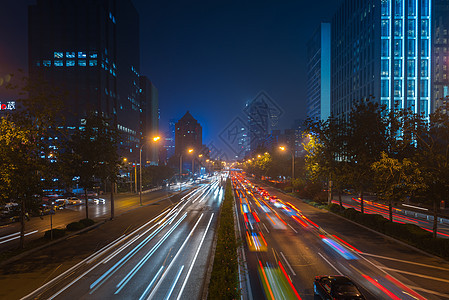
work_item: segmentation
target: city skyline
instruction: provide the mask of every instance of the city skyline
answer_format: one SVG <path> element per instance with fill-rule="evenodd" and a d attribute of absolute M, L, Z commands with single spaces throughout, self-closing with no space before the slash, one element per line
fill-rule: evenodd
<path fill-rule="evenodd" d="M 243 110 L 245 103 L 249 101 L 263 89 L 282 107 L 295 106 L 293 110 L 285 109 L 286 113 L 277 128 L 290 128 L 296 118 L 305 118 L 306 94 L 306 48 L 302 41 L 309 39 L 316 27 L 323 19 L 329 21 L 339 1 L 327 1 L 327 5 L 313 5 L 304 10 L 300 4 L 290 1 L 280 5 L 265 1 L 242 4 L 233 2 L 223 5 L 199 2 L 189 8 L 180 2 L 176 3 L 178 8 L 173 9 L 167 4 L 132 0 L 141 18 L 141 73 L 147 75 L 158 89 L 161 115 L 160 126 L 162 133 L 168 129 L 168 121 L 173 118 L 180 119 L 187 109 L 192 111 L 201 123 L 207 125 L 204 129 L 204 139 L 207 144 L 212 142 L 228 151 L 225 145 L 220 145 L 220 140 L 215 138 L 225 127 L 229 121 Z M 16 72 L 17 68 L 27 69 L 26 37 L 27 27 L 27 5 L 36 4 L 35 0 L 24 0 L 5 4 L 1 13 L 0 30 L 5 42 L 0 49 L 0 73 Z M 219 108 L 219 103 L 233 103 L 225 108 Z M 220 113 L 209 113 L 220 109 Z"/>

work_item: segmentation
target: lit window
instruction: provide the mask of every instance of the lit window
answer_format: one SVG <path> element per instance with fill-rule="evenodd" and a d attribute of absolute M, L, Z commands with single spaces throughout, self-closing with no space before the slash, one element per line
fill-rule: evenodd
<path fill-rule="evenodd" d="M 381 23 L 381 36 L 385 36 L 385 37 L 389 36 L 389 20 L 382 20 Z"/>
<path fill-rule="evenodd" d="M 97 58 L 98 56 L 96 51 L 92 51 L 91 53 L 90 51 L 89 57 L 92 58 Z"/>
<path fill-rule="evenodd" d="M 61 60 L 55 60 L 54 63 L 55 66 L 60 67 L 58 66 L 63 66 L 63 61 Z"/>
<path fill-rule="evenodd" d="M 63 52 L 54 52 L 54 58 L 63 58 Z"/>
<path fill-rule="evenodd" d="M 395 16 L 399 17 L 403 15 L 402 6 L 402 1 L 404 0 L 395 0 Z"/>
<path fill-rule="evenodd" d="M 80 52 L 78 52 L 78 58 L 86 58 L 86 52 L 82 51 Z"/>
<path fill-rule="evenodd" d="M 381 15 L 384 16 L 389 16 L 389 0 L 381 0 Z"/>
<path fill-rule="evenodd" d="M 425 57 L 429 56 L 429 44 L 427 39 L 423 39 L 425 40 L 421 40 L 421 56 Z"/>
<path fill-rule="evenodd" d="M 395 20 L 394 23 L 394 35 L 397 36 L 402 36 L 402 20 Z"/>
<path fill-rule="evenodd" d="M 415 16 L 416 14 L 416 0 L 408 0 L 408 15 L 411 16 Z"/>
<path fill-rule="evenodd" d="M 86 60 L 78 60 L 78 65 L 81 66 L 86 66 Z"/>
<path fill-rule="evenodd" d="M 51 64 L 51 60 L 43 60 L 43 66 L 48 67 L 49 67 L 53 64 Z"/>
<path fill-rule="evenodd" d="M 384 59 L 382 60 L 381 61 L 381 76 L 388 76 L 389 74 L 389 65 L 388 60 Z M 243 127 L 242 130 L 244 130 Z"/>
<path fill-rule="evenodd" d="M 402 97 L 402 81 L 400 80 L 394 80 L 394 96 L 397 97 Z"/>
<path fill-rule="evenodd" d="M 407 83 L 407 96 L 410 97 L 415 97 L 415 80 L 408 80 Z"/>
<path fill-rule="evenodd" d="M 428 66 L 428 60 L 424 59 L 422 60 L 421 61 L 421 75 L 422 77 L 426 77 L 429 76 L 428 69 L 429 69 Z"/>
<path fill-rule="evenodd" d="M 75 52 L 66 52 L 66 58 L 75 58 Z"/>
<path fill-rule="evenodd" d="M 414 19 L 410 19 L 412 20 L 408 20 L 408 36 L 411 37 L 415 37 L 416 33 L 415 29 L 416 25 L 416 20 Z"/>
<path fill-rule="evenodd" d="M 389 97 L 389 81 L 387 80 L 382 80 L 381 83 L 381 97 Z"/>
<path fill-rule="evenodd" d="M 67 60 L 66 62 L 66 66 L 69 66 L 67 67 L 71 66 L 75 66 L 75 60 Z"/>
<path fill-rule="evenodd" d="M 389 55 L 389 41 L 385 39 L 381 40 L 381 56 L 384 57 L 388 57 Z"/>
<path fill-rule="evenodd" d="M 421 12 L 422 16 L 429 16 L 429 0 L 421 0 Z"/>
<path fill-rule="evenodd" d="M 421 33 L 422 37 L 427 37 L 429 34 L 429 24 L 428 20 L 421 20 Z"/>
<path fill-rule="evenodd" d="M 89 66 L 93 67 L 91 66 L 97 66 L 97 60 L 89 60 Z"/>
<path fill-rule="evenodd" d="M 411 57 L 415 56 L 415 40 L 408 40 L 408 56 Z"/>
<path fill-rule="evenodd" d="M 36 61 L 35 64 L 35 65 L 39 67 L 40 65 L 40 61 Z"/>
<path fill-rule="evenodd" d="M 410 77 L 415 77 L 415 60 L 408 60 L 407 63 L 407 76 Z"/>

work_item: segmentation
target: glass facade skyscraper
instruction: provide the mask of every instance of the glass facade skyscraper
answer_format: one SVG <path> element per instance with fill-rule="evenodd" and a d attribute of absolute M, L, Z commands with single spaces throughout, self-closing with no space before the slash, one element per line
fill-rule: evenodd
<path fill-rule="evenodd" d="M 431 16 L 432 6 L 431 0 L 345 0 L 333 19 L 332 29 L 332 113 L 336 116 L 347 116 L 351 109 L 354 102 L 363 99 L 372 99 L 384 105 L 389 109 L 403 109 L 408 108 L 417 113 L 421 113 L 427 116 L 431 110 L 431 54 L 432 42 L 431 28 L 432 20 Z"/>
<path fill-rule="evenodd" d="M 307 62 L 308 60 L 307 71 L 308 78 L 307 81 L 307 117 L 314 120 L 325 120 L 330 116 L 330 112 L 331 70 L 331 40 L 330 23 L 321 23 L 307 44 Z"/>

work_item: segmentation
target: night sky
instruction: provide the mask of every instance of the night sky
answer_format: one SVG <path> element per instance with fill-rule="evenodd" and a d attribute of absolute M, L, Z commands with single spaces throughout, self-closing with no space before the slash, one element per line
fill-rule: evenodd
<path fill-rule="evenodd" d="M 277 129 L 290 128 L 294 120 L 306 116 L 306 43 L 321 21 L 330 21 L 341 0 L 303 1 L 268 1 L 264 0 L 250 1 L 233 0 L 227 1 L 162 1 L 132 0 L 140 15 L 141 53 L 141 64 L 140 73 L 149 77 L 158 88 L 161 114 L 160 128 L 167 131 L 169 118 L 179 119 L 188 109 L 203 127 L 203 140 L 205 144 L 213 143 L 219 147 L 223 147 L 217 136 L 235 116 L 242 116 L 243 105 L 264 89 L 278 104 L 284 112 Z M 1 1 L 0 8 L 0 78 L 8 73 L 16 72 L 17 68 L 27 69 L 27 4 L 34 4 L 36 0 L 16 0 L 12 1 Z M 9 95 L 0 94 L 0 99 L 5 99 Z"/>

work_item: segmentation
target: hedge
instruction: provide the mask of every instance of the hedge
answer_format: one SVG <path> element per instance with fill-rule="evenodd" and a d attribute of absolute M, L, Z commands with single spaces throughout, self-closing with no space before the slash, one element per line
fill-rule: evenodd
<path fill-rule="evenodd" d="M 66 227 L 66 230 L 69 231 L 77 231 L 82 229 L 86 227 L 85 226 L 83 223 L 79 222 L 71 222 L 73 223 L 69 223 Z"/>
<path fill-rule="evenodd" d="M 60 238 L 64 236 L 66 231 L 65 229 L 51 229 L 53 230 L 49 230 L 45 231 L 44 238 L 49 239 L 51 238 L 51 231 L 53 231 L 53 239 L 55 239 Z"/>
<path fill-rule="evenodd" d="M 231 186 L 231 181 L 229 178 L 226 185 L 225 197 L 222 205 L 219 224 L 217 234 L 217 241 L 213 266 L 210 281 L 208 295 L 208 299 L 236 299 L 240 298 L 239 281 L 238 269 L 237 248 L 238 244 L 236 239 L 234 227 L 234 217 L 233 213 L 234 201 L 233 192 Z"/>
<path fill-rule="evenodd" d="M 389 221 L 389 220 L 378 214 L 363 214 L 353 208 L 344 209 L 339 207 L 337 204 L 332 204 L 327 208 L 331 211 L 342 216 L 372 229 L 390 236 L 416 247 L 427 252 L 449 260 L 449 239 L 437 238 L 433 238 L 431 233 L 414 224 L 403 224 Z"/>
<path fill-rule="evenodd" d="M 79 222 L 83 224 L 86 228 L 87 227 L 91 226 L 95 224 L 95 221 L 91 219 L 81 219 Z"/>

